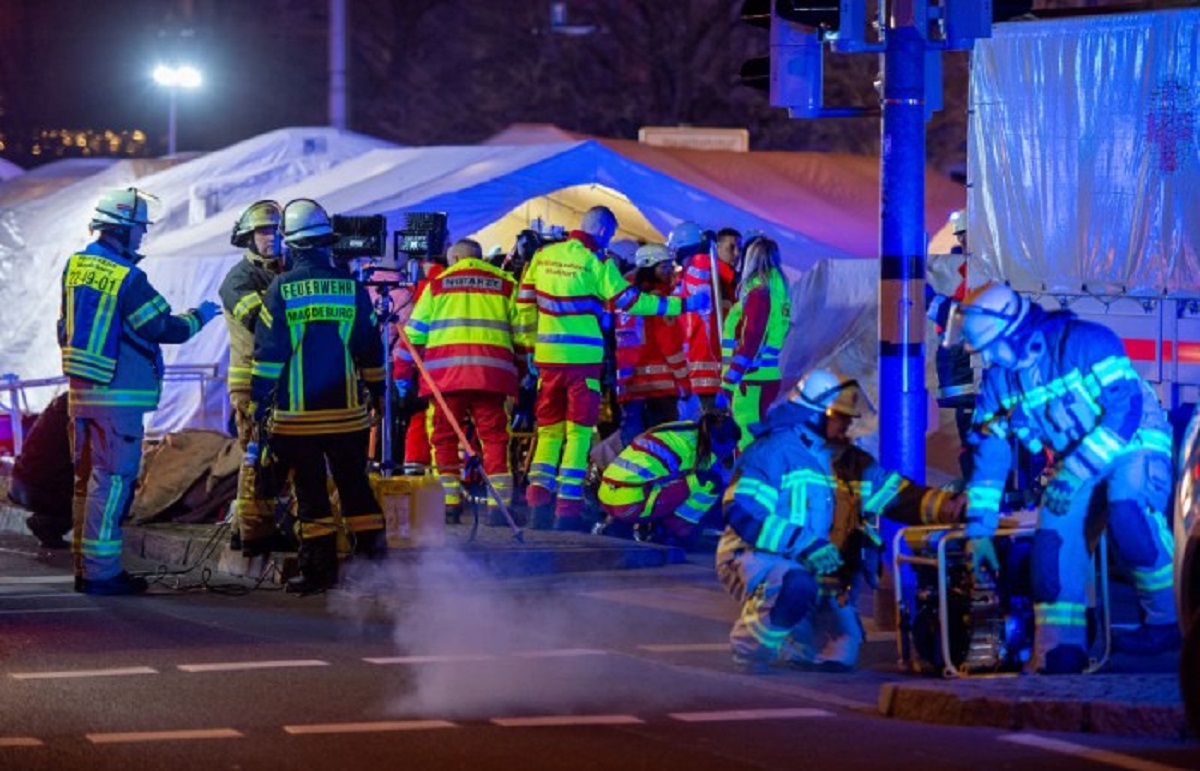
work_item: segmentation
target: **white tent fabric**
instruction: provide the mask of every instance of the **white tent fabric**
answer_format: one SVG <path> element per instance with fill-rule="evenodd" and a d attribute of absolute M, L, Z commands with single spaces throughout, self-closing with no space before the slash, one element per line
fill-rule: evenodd
<path fill-rule="evenodd" d="M 1200 290 L 1200 131 L 1196 118 L 1200 94 L 1200 10 L 1180 10 L 997 25 L 991 39 L 978 40 L 971 58 L 971 106 L 968 138 L 970 243 L 991 275 L 1004 277 L 1020 290 L 1078 290 L 1089 284 L 1115 287 L 1128 293 L 1196 292 Z"/>
<path fill-rule="evenodd" d="M 453 237 L 477 236 L 485 248 L 496 242 L 507 248 L 532 217 L 571 228 L 585 209 L 602 203 L 613 207 L 628 236 L 659 240 L 680 221 L 694 220 L 707 227 L 735 226 L 743 232 L 762 231 L 780 242 L 792 284 L 794 333 L 783 363 L 787 378 L 794 379 L 813 365 L 832 362 L 846 373 L 873 383 L 878 233 L 878 161 L 873 158 L 806 153 L 730 153 L 654 148 L 614 140 L 584 140 L 508 146 L 372 149 L 317 173 L 271 173 L 279 164 L 214 165 L 197 178 L 187 174 L 191 163 L 171 170 L 179 175 L 168 184 L 162 174 L 144 179 L 139 184 L 164 198 L 167 227 L 153 229 L 145 244 L 145 270 L 174 308 L 181 309 L 215 298 L 223 276 L 240 255 L 228 240 L 235 211 L 256 198 L 315 198 L 334 214 L 385 214 L 390 232 L 402 226 L 405 211 L 446 211 Z M 0 371 L 14 371 L 27 378 L 57 371 L 57 350 L 53 343 L 53 320 L 57 315 L 57 276 L 66 253 L 87 238 L 81 231 L 77 244 L 39 250 L 50 282 L 37 290 L 46 300 L 17 334 L 38 339 L 19 355 L 0 353 Z M 216 426 L 224 394 L 201 396 L 193 383 L 169 385 L 151 429 L 174 430 L 191 425 Z M 228 341 L 222 324 L 216 323 L 187 345 L 167 348 L 168 363 L 225 364 Z M 964 200 L 961 188 L 931 175 L 927 184 L 928 229 L 937 230 Z M 64 223 L 86 222 L 86 209 L 63 219 Z M 820 316 L 819 330 L 810 321 Z"/>
<path fill-rule="evenodd" d="M 272 132 L 160 171 L 157 162 L 121 161 L 48 194 L 12 207 L 0 207 L 0 305 L 5 311 L 0 328 L 0 373 L 15 373 L 24 380 L 58 376 L 61 372 L 54 325 L 59 313 L 59 279 L 67 257 L 90 240 L 87 227 L 94 204 L 105 189 L 135 185 L 156 197 L 159 203 L 151 208 L 154 236 L 185 226 L 201 210 L 209 216 L 226 212 L 214 220 L 227 236 L 239 208 L 293 181 L 324 171 L 367 151 L 391 145 L 381 140 L 326 128 L 298 128 Z M 196 305 L 200 299 L 215 299 L 221 274 L 199 271 L 192 275 L 170 277 L 189 288 L 170 292 L 163 286 L 157 286 L 177 310 Z M 221 359 L 224 337 L 218 323 L 192 344 L 168 348 L 168 362 L 212 363 Z M 185 400 L 166 421 L 171 428 L 183 427 L 191 416 L 204 413 L 196 387 L 168 389 L 164 402 L 173 405 L 177 399 Z M 39 407 L 52 397 L 52 392 L 29 393 L 31 406 Z M 151 258 L 143 263 L 157 282 L 156 260 Z M 146 253 L 154 254 L 154 238 L 146 238 Z"/>

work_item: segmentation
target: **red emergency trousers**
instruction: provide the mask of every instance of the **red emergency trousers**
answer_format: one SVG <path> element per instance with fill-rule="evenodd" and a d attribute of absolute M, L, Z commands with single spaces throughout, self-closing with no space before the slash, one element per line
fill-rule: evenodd
<path fill-rule="evenodd" d="M 721 330 L 715 327 L 713 312 L 704 313 L 688 313 L 682 315 L 689 384 L 691 393 L 704 396 L 713 396 L 719 391 L 721 382 Z M 684 269 L 681 285 L 682 297 L 712 291 L 711 258 L 709 254 L 699 253 L 689 258 Z M 722 319 L 727 313 L 734 295 L 735 272 L 732 267 L 718 260 L 718 280 L 721 296 Z"/>
<path fill-rule="evenodd" d="M 427 411 L 412 414 L 410 418 L 405 438 L 404 455 L 404 462 L 431 466 L 433 462 L 431 441 L 429 434 L 429 421 Z M 401 308 L 396 326 L 397 331 L 401 330 L 407 322 L 413 307 L 432 279 L 436 278 L 446 267 L 439 264 L 433 263 L 426 266 L 426 277 L 416 283 L 410 302 L 396 303 L 393 297 L 394 307 Z M 407 377 L 406 370 L 407 363 L 399 358 L 399 352 L 403 347 L 402 343 L 397 342 L 393 350 L 393 378 Z"/>

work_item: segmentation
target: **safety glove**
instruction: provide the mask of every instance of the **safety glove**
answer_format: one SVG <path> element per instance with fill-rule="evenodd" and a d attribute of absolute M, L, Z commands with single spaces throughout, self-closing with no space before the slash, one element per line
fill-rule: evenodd
<path fill-rule="evenodd" d="M 527 356 L 527 370 L 530 376 L 536 380 L 539 376 L 539 371 L 535 363 L 534 357 L 534 353 L 530 352 Z"/>
<path fill-rule="evenodd" d="M 200 322 L 201 326 L 205 325 L 220 313 L 220 306 L 214 302 L 210 301 L 204 301 L 193 311 Z"/>
<path fill-rule="evenodd" d="M 1042 509 L 1056 516 L 1062 516 L 1066 514 L 1084 482 L 1080 477 L 1065 468 L 1060 468 L 1051 480 L 1043 495 L 1042 502 Z"/>
<path fill-rule="evenodd" d="M 840 550 L 826 539 L 818 539 L 799 553 L 799 561 L 816 575 L 830 575 L 842 565 Z"/>
<path fill-rule="evenodd" d="M 966 548 L 966 554 L 969 560 L 972 570 L 977 581 L 987 582 L 995 577 L 999 569 L 999 562 L 992 537 L 969 538 Z"/>
<path fill-rule="evenodd" d="M 722 387 L 715 396 L 714 404 L 714 408 L 719 411 L 729 412 L 730 406 L 732 399 L 732 395 L 730 391 L 723 387 Z"/>
<path fill-rule="evenodd" d="M 398 397 L 401 402 L 404 402 L 407 398 L 411 390 L 412 385 L 411 380 L 407 378 L 395 380 L 393 384 Z"/>
<path fill-rule="evenodd" d="M 710 291 L 701 291 L 684 298 L 683 305 L 683 312 L 704 314 L 710 312 L 712 307 L 712 300 Z"/>
<path fill-rule="evenodd" d="M 710 485 L 712 491 L 722 491 L 725 487 L 727 482 L 720 464 L 716 464 L 707 468 L 697 470 L 695 476 L 697 481 L 701 486 Z"/>

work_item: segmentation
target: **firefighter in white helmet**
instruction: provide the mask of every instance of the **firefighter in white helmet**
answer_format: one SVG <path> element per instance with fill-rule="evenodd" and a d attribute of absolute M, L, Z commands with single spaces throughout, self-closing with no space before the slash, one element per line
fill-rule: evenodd
<path fill-rule="evenodd" d="M 91 594 L 136 594 L 146 591 L 147 581 L 122 570 L 122 522 L 128 514 L 140 469 L 144 415 L 157 409 L 163 378 L 162 344 L 180 344 L 195 336 L 220 310 L 209 300 L 182 314 L 173 315 L 167 302 L 152 286 L 137 264 L 143 257 L 138 251 L 149 224 L 147 195 L 133 187 L 104 192 L 96 206 L 89 228 L 97 237 L 90 245 L 69 257 L 62 275 L 62 302 L 58 328 L 63 371 L 69 380 L 69 408 L 75 476 L 73 507 L 74 526 L 75 590 Z"/>
<path fill-rule="evenodd" d="M 256 331 L 251 383 L 255 422 L 261 425 L 269 415 L 270 446 L 281 462 L 293 472 L 300 540 L 298 560 L 300 575 L 288 581 L 286 590 L 303 596 L 321 592 L 338 583 L 337 530 L 327 485 L 330 475 L 337 490 L 342 518 L 352 537 L 354 555 L 377 562 L 387 554 L 383 513 L 370 487 L 367 471 L 369 414 L 360 387 L 364 386 L 376 404 L 384 390 L 383 347 L 371 301 L 366 291 L 345 268 L 333 264 L 330 247 L 337 239 L 329 216 L 317 202 L 299 198 L 285 205 L 281 217 L 281 233 L 292 266 L 273 280 L 264 295 Z"/>
<path fill-rule="evenodd" d="M 617 402 L 621 407 L 620 431 L 622 444 L 627 447 L 644 431 L 679 419 L 678 400 L 690 394 L 682 317 L 658 316 L 640 316 L 618 311 L 615 316 Z M 665 297 L 671 295 L 676 285 L 676 273 L 671 253 L 664 244 L 650 243 L 637 248 L 634 257 L 634 269 L 625 278 L 643 293 Z"/>
<path fill-rule="evenodd" d="M 283 270 L 283 252 L 278 228 L 281 218 L 281 207 L 274 200 L 259 200 L 248 206 L 235 222 L 231 235 L 231 245 L 245 249 L 244 256 L 227 273 L 219 289 L 230 345 L 230 358 L 227 382 L 239 443 L 244 453 L 251 440 L 254 429 L 251 402 L 251 372 L 255 332 L 262 306 L 262 298 L 271 282 Z M 234 548 L 240 548 L 245 556 L 254 556 L 291 547 L 290 539 L 276 529 L 273 501 L 256 493 L 255 477 L 262 479 L 266 474 L 252 474 L 245 464 L 239 469 L 238 492 L 234 505 L 236 513 L 232 543 Z"/>
<path fill-rule="evenodd" d="M 774 664 L 826 671 L 847 671 L 855 666 L 863 635 L 854 602 L 861 580 L 875 581 L 879 542 L 877 526 L 880 514 L 909 524 L 958 521 L 964 504 L 962 497 L 921 486 L 883 468 L 847 438 L 852 423 L 869 404 L 858 382 L 818 368 L 803 378 L 754 430 L 755 436 L 739 461 L 723 502 L 727 525 L 716 554 L 717 577 L 743 608 L 730 634 L 735 669 L 764 674 Z"/>
<path fill-rule="evenodd" d="M 986 365 L 969 441 L 974 459 L 968 485 L 967 535 L 972 538 L 977 571 L 996 564 L 990 538 L 996 528 L 1003 488 L 1012 462 L 1011 438 L 1038 454 L 1048 449 L 1053 456 L 1050 481 L 1041 498 L 1032 555 L 1032 585 L 1036 627 L 1034 668 L 1046 673 L 1077 673 L 1087 666 L 1087 585 L 1091 566 L 1087 533 L 1089 502 L 1099 488 L 1107 497 L 1107 528 L 1120 557 L 1130 566 L 1141 607 L 1143 625 L 1114 639 L 1114 649 L 1135 654 L 1155 654 L 1179 645 L 1172 589 L 1173 538 L 1165 516 L 1172 484 L 1171 428 L 1156 395 L 1134 369 L 1119 338 L 1105 326 L 1081 320 L 1068 310 L 1048 312 L 1000 282 L 975 289 L 956 310 L 947 342 L 960 341 Z"/>

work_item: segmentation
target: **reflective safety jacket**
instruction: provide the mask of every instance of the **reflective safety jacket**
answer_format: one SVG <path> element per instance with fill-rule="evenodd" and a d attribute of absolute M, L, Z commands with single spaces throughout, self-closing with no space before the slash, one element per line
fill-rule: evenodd
<path fill-rule="evenodd" d="M 546 246 L 536 253 L 523 274 L 517 299 L 519 323 L 517 330 L 517 342 L 533 349 L 537 367 L 571 366 L 601 364 L 604 354 L 604 342 L 600 320 L 610 302 L 612 310 L 635 315 L 678 315 L 682 309 L 681 298 L 642 294 L 625 280 L 612 260 L 603 260 L 597 256 L 595 241 L 586 233 L 573 231 L 567 241 Z"/>
<path fill-rule="evenodd" d="M 637 316 L 621 312 L 616 314 L 616 386 L 618 403 L 660 397 L 671 398 L 678 397 L 687 387 L 687 364 L 684 346 L 684 326 L 680 317 Z M 660 294 L 647 287 L 639 287 L 646 293 Z M 668 294 L 671 288 L 667 287 L 661 294 Z"/>
<path fill-rule="evenodd" d="M 157 409 L 164 369 L 160 345 L 186 342 L 203 327 L 199 316 L 194 310 L 174 316 L 167 302 L 150 284 L 144 272 L 126 258 L 98 240 L 68 259 L 61 278 L 62 296 L 58 332 L 64 374 L 69 377 L 69 411 L 72 416 L 108 415 L 115 410 L 142 413 Z"/>
<path fill-rule="evenodd" d="M 459 260 L 430 281 L 418 299 L 404 330 L 410 342 L 417 348 L 431 377 L 442 392 L 478 390 L 516 396 L 518 382 L 512 330 L 516 322 L 516 284 L 511 275 L 479 259 L 468 258 Z M 413 364 L 406 348 L 400 346 L 400 377 L 406 379 L 411 376 Z M 423 378 L 420 382 L 420 395 L 427 396 L 432 392 Z"/>
<path fill-rule="evenodd" d="M 814 411 L 786 401 L 769 412 L 766 421 L 755 427 L 755 439 L 740 458 L 733 482 L 724 496 L 725 515 L 729 525 L 718 549 L 724 552 L 746 547 L 794 558 L 819 539 L 825 539 L 842 550 L 844 565 L 838 572 L 842 583 L 848 583 L 861 567 L 863 536 L 873 538 L 880 515 L 905 524 L 937 523 L 939 511 L 951 493 L 915 484 L 900 474 L 884 469 L 868 452 L 849 444 L 829 444 L 812 429 Z"/>
<path fill-rule="evenodd" d="M 741 381 L 777 381 L 781 379 L 779 359 L 790 322 L 790 301 L 782 274 L 773 271 L 764 285 L 762 278 L 755 277 L 745 289 L 742 299 L 735 303 L 724 323 L 722 346 L 722 387 L 732 391 Z"/>
<path fill-rule="evenodd" d="M 807 425 L 814 413 L 807 408 L 785 401 L 770 411 L 765 420 L 755 426 L 755 438 L 740 457 L 731 483 L 724 495 L 724 511 L 728 527 L 737 537 L 735 545 L 794 558 L 819 539 L 828 539 L 834 523 L 837 487 L 832 465 L 833 448 Z"/>
<path fill-rule="evenodd" d="M 383 394 L 383 342 L 376 328 L 374 310 L 366 292 L 346 270 L 332 266 L 327 248 L 298 251 L 293 268 L 273 280 L 265 295 L 255 336 L 255 353 L 252 369 L 252 398 L 256 404 L 273 404 L 271 432 L 283 435 L 305 435 L 349 432 L 368 428 L 368 414 L 360 398 L 359 375 L 374 396 Z"/>
<path fill-rule="evenodd" d="M 262 305 L 262 297 L 270 283 L 278 273 L 273 262 L 247 250 L 243 258 L 229 270 L 222 282 L 219 292 L 230 342 L 227 384 L 231 399 L 235 402 L 250 396 L 251 371 L 254 349 L 254 332 Z"/>
<path fill-rule="evenodd" d="M 689 372 L 688 377 L 691 392 L 700 395 L 715 395 L 720 387 L 722 354 L 720 330 L 716 328 L 712 311 L 704 314 L 686 313 L 683 318 Z M 682 296 L 687 296 L 712 291 L 711 258 L 708 253 L 699 253 L 689 258 L 685 267 L 681 287 Z M 726 316 L 731 307 L 735 288 L 735 273 L 732 267 L 718 260 L 718 285 L 720 290 L 722 317 Z"/>
<path fill-rule="evenodd" d="M 697 523 L 719 498 L 719 492 L 713 482 L 700 482 L 696 476 L 698 472 L 711 469 L 717 460 L 710 452 L 706 458 L 697 459 L 696 450 L 698 425 L 690 420 L 664 424 L 641 434 L 606 467 L 601 481 L 601 501 L 604 502 L 606 485 L 618 489 L 620 502 L 625 506 L 644 499 L 644 517 L 653 510 L 655 499 L 670 483 L 682 478 L 686 479 L 690 496 L 672 513 L 688 522 Z"/>
<path fill-rule="evenodd" d="M 1139 447 L 1171 455 L 1171 430 L 1164 410 L 1148 384 L 1135 372 L 1119 338 L 1108 327 L 1079 319 L 1067 311 L 1047 313 L 1034 306 L 1028 345 L 1040 345 L 1043 352 L 1038 360 L 1025 370 L 1011 371 L 994 366 L 985 369 L 972 423 L 974 468 L 968 489 L 968 519 L 979 521 L 989 530 L 995 527 L 1005 480 L 1011 465 L 1010 437 L 1015 437 L 1034 454 L 1050 448 L 1059 466 L 1085 480 L 1099 473 L 1123 453 Z"/>

